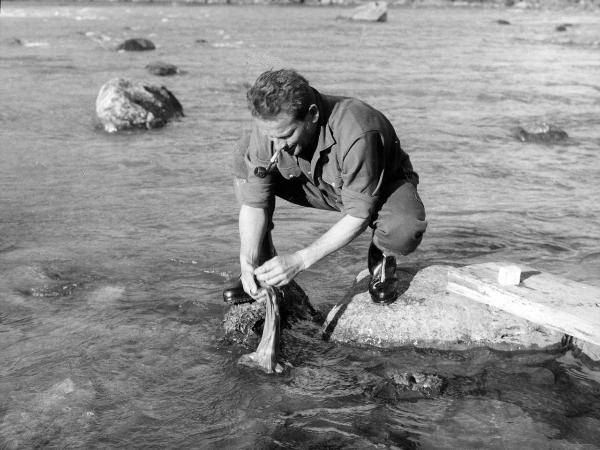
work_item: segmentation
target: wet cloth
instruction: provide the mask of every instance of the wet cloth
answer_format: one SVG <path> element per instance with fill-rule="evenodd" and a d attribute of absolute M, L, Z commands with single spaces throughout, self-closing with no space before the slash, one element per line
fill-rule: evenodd
<path fill-rule="evenodd" d="M 352 98 L 321 95 L 314 89 L 319 111 L 319 133 L 313 154 L 296 157 L 285 152 L 280 154 L 275 170 L 263 179 L 254 175 L 255 167 L 266 167 L 274 152 L 272 142 L 255 127 L 248 136 L 241 140 L 234 153 L 233 166 L 235 192 L 239 203 L 273 211 L 275 196 L 303 206 L 342 212 L 358 218 L 370 219 L 370 224 L 375 230 L 375 244 L 393 253 L 407 254 L 414 250 L 419 243 L 426 226 L 424 207 L 416 191 L 419 176 L 414 172 L 409 157 L 402 149 L 393 127 L 383 114 L 363 102 Z"/>

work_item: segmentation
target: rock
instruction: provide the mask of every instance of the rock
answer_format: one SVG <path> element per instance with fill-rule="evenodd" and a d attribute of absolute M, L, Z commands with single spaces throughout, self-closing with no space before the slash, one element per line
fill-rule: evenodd
<path fill-rule="evenodd" d="M 433 398 L 441 395 L 447 383 L 445 379 L 435 374 L 428 374 L 420 372 L 400 372 L 398 371 L 382 378 L 374 384 L 371 388 L 365 391 L 373 397 L 389 401 L 411 400 L 423 398 Z"/>
<path fill-rule="evenodd" d="M 544 123 L 539 126 L 534 127 L 528 130 L 522 127 L 517 127 L 514 131 L 514 137 L 522 142 L 549 143 L 554 143 L 566 140 L 569 136 L 565 131 L 553 125 Z"/>
<path fill-rule="evenodd" d="M 42 268 L 33 266 L 18 266 L 4 273 L 0 283 L 0 287 L 6 287 L 24 296 L 51 298 L 51 297 L 70 296 L 80 283 L 65 279 L 58 273 L 54 273 L 46 268 Z"/>
<path fill-rule="evenodd" d="M 462 350 L 478 347 L 487 347 L 508 351 L 537 349 L 560 350 L 562 334 L 546 329 L 502 311 L 447 292 L 447 273 L 449 266 L 434 265 L 421 270 L 415 275 L 398 271 L 402 294 L 390 305 L 373 304 L 368 293 L 368 270 L 359 274 L 346 303 L 339 304 L 331 310 L 325 322 L 323 332 L 324 338 L 337 342 L 360 346 L 372 346 L 382 348 L 409 346 L 447 350 Z"/>
<path fill-rule="evenodd" d="M 167 63 L 160 61 L 156 61 L 145 66 L 146 69 L 151 73 L 158 76 L 167 76 L 174 75 L 179 73 L 179 69 L 175 65 Z"/>
<path fill-rule="evenodd" d="M 391 366 L 386 363 L 377 366 L 368 368 L 364 371 L 356 378 L 355 382 L 362 392 L 370 397 L 387 402 L 394 402 L 438 397 L 444 393 L 448 385 L 448 381 L 446 378 L 436 374 L 428 373 L 418 370 L 405 371 L 405 368 L 400 368 Z"/>
<path fill-rule="evenodd" d="M 568 30 L 568 28 L 573 26 L 573 24 L 569 23 L 562 23 L 564 24 L 560 24 L 555 27 L 555 31 L 560 32 L 564 32 Z"/>
<path fill-rule="evenodd" d="M 381 1 L 374 1 L 359 6 L 351 10 L 349 13 L 338 16 L 337 19 L 356 21 L 379 22 L 387 22 L 387 2 Z"/>
<path fill-rule="evenodd" d="M 100 90 L 96 102 L 96 113 L 102 125 L 107 132 L 115 132 L 120 130 L 137 128 L 148 129 L 162 127 L 173 118 L 184 116 L 182 106 L 173 94 L 165 87 L 152 85 L 143 82 L 120 78 L 114 78 L 105 83 Z"/>
<path fill-rule="evenodd" d="M 266 308 L 264 303 L 255 302 L 231 306 L 224 317 L 223 323 L 226 339 L 250 348 L 255 348 L 262 335 Z M 293 324 L 301 320 L 322 321 L 320 314 L 312 307 L 307 296 L 296 282 L 292 282 L 280 290 L 283 296 L 279 304 L 280 322 L 281 329 L 291 328 Z"/>
<path fill-rule="evenodd" d="M 498 19 L 496 23 L 500 25 L 510 25 L 510 22 L 506 20 L 502 19 Z"/>
<path fill-rule="evenodd" d="M 153 42 L 147 39 L 141 38 L 135 38 L 133 39 L 129 39 L 125 41 L 117 46 L 116 51 L 146 51 L 153 50 L 156 48 Z"/>
<path fill-rule="evenodd" d="M 13 38 L 9 38 L 4 41 L 5 42 L 9 45 L 14 46 L 23 46 L 24 44 L 24 43 L 20 38 L 12 37 Z"/>

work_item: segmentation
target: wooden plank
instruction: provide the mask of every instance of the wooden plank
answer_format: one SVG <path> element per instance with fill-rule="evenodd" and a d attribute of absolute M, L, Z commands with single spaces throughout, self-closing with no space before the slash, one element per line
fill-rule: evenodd
<path fill-rule="evenodd" d="M 521 282 L 513 287 L 498 284 L 498 272 L 500 268 L 512 263 L 493 262 L 448 269 L 448 291 L 458 294 L 473 300 L 493 306 L 530 321 L 564 333 L 598 346 L 600 345 L 600 288 L 580 283 L 520 265 L 521 271 Z"/>

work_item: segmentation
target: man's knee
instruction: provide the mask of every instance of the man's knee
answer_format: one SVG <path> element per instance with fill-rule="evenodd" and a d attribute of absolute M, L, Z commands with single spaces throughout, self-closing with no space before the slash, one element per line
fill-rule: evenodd
<path fill-rule="evenodd" d="M 385 252 L 406 255 L 414 251 L 420 244 L 427 227 L 425 209 L 415 187 L 411 183 L 406 183 L 401 186 L 390 196 L 381 209 L 374 224 L 375 230 L 373 238 L 375 244 Z"/>
<path fill-rule="evenodd" d="M 414 218 L 410 221 L 406 217 L 405 220 L 397 220 L 394 224 L 394 226 L 384 230 L 380 228 L 376 228 L 373 238 L 375 245 L 384 251 L 389 253 L 407 255 L 413 252 L 421 243 L 427 227 L 427 221 Z"/>

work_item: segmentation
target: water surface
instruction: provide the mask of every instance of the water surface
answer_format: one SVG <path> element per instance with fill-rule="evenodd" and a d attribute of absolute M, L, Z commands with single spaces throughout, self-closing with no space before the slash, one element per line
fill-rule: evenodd
<path fill-rule="evenodd" d="M 0 206 L 0 448 L 109 448 L 596 448 L 600 442 L 599 373 L 572 355 L 510 354 L 479 350 L 461 353 L 407 350 L 387 352 L 346 348 L 321 341 L 317 327 L 306 326 L 285 335 L 287 351 L 296 368 L 283 377 L 266 376 L 235 364 L 243 349 L 222 344 L 223 281 L 237 272 L 237 210 L 228 169 L 230 150 L 250 119 L 244 103 L 245 88 L 267 67 L 295 67 L 323 92 L 359 96 L 389 116 L 421 177 L 420 191 L 431 223 L 421 248 L 400 264 L 413 268 L 437 263 L 454 264 L 510 260 L 593 285 L 600 285 L 599 115 L 600 16 L 592 13 L 453 9 L 392 9 L 386 24 L 360 24 L 334 20 L 342 8 L 99 4 L 56 5 L 31 2 L 3 4 L 0 19 Z M 187 117 L 160 130 L 108 135 L 94 127 L 94 101 L 101 85 L 115 75 L 143 79 L 166 85 L 182 103 Z M 298 277 L 314 305 L 325 312 L 338 301 L 366 262 L 367 234 Z M 448 391 L 438 399 L 394 402 L 371 398 L 365 381 L 383 369 L 436 372 L 449 379 Z M 276 212 L 275 244 L 280 252 L 293 251 L 313 240 L 339 218 L 336 214 L 295 209 L 282 203 Z M 522 144 L 511 137 L 512 127 L 550 122 L 568 131 L 571 139 L 559 145 Z M 113 48 L 128 37 L 149 37 L 158 47 L 151 53 L 115 53 Z M 186 73 L 170 78 L 152 77 L 143 66 L 158 59 L 175 64 Z M 565 34 L 554 31 L 559 23 L 573 23 Z M 511 21 L 509 27 L 496 24 L 500 18 Z"/>

